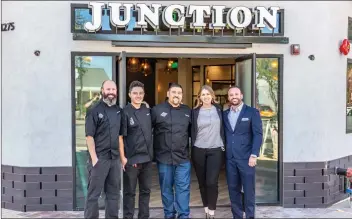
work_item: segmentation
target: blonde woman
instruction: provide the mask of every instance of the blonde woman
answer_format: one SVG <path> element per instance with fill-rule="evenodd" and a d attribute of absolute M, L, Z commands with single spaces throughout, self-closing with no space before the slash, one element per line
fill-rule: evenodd
<path fill-rule="evenodd" d="M 192 128 L 191 132 L 192 144 L 192 161 L 198 180 L 199 187 L 203 204 L 205 210 L 206 218 L 214 218 L 218 195 L 218 183 L 219 173 L 224 162 L 224 134 L 222 118 L 222 112 L 221 107 L 216 103 L 215 96 L 213 89 L 209 85 L 204 85 L 198 94 L 196 106 L 192 111 Z"/>

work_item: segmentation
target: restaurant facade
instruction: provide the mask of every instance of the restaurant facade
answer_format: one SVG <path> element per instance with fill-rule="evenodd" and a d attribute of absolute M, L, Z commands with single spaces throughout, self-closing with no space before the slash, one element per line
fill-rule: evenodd
<path fill-rule="evenodd" d="M 120 1 L 116 2 L 24 1 L 3 1 L 2 6 L 2 133 L 1 203 L 3 208 L 21 211 L 39 211 L 82 210 L 87 192 L 87 148 L 85 143 L 84 120 L 87 111 L 99 97 L 102 81 L 110 79 L 116 81 L 118 88 L 118 103 L 123 108 L 129 101 L 127 93 L 129 83 L 135 79 L 145 83 L 146 101 L 151 107 L 164 101 L 169 82 L 177 82 L 183 86 L 183 103 L 193 108 L 199 88 L 205 84 L 212 86 L 220 104 L 226 107 L 228 86 L 239 85 L 244 93 L 244 102 L 260 111 L 263 123 L 263 142 L 256 171 L 256 200 L 258 205 L 277 205 L 289 208 L 313 208 L 328 207 L 347 198 L 345 191 L 348 182 L 343 178 L 335 175 L 335 167 L 352 167 L 352 54 L 349 50 L 349 45 L 352 40 L 352 3 L 347 1 L 318 2 L 314 1 L 295 2 L 285 1 Z M 162 207 L 157 171 L 154 164 L 153 183 L 150 204 L 152 208 Z M 219 179 L 219 206 L 230 206 L 224 168 Z M 196 176 L 192 171 L 191 198 L 190 207 L 202 207 Z M 104 207 L 104 193 L 98 202 Z"/>

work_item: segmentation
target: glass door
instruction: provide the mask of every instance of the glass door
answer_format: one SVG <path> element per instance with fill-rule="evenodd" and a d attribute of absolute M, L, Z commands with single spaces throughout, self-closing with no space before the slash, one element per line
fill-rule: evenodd
<path fill-rule="evenodd" d="M 255 89 L 256 61 L 256 54 L 254 53 L 249 55 L 248 55 L 235 59 L 236 63 L 235 64 L 235 84 L 241 88 L 244 97 L 243 98 L 244 103 L 248 105 L 253 107 L 255 102 Z"/>
<path fill-rule="evenodd" d="M 279 58 L 273 58 L 269 56 L 260 56 L 257 58 L 256 54 L 249 54 L 236 59 L 236 72 L 235 76 L 236 80 L 235 84 L 240 87 L 244 96 L 244 103 L 259 110 L 262 122 L 263 142 L 258 159 L 258 164 L 256 168 L 256 203 L 277 203 L 279 195 L 279 182 L 278 143 L 279 130 L 278 123 L 278 92 Z"/>

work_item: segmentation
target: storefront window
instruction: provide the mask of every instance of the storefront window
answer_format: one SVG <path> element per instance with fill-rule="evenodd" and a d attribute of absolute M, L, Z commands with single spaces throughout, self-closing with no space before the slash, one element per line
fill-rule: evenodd
<path fill-rule="evenodd" d="M 348 133 L 352 133 L 352 59 L 348 59 L 347 70 L 347 76 L 346 81 L 347 79 L 346 94 L 346 107 L 347 105 L 346 114 L 346 132 Z"/>
<path fill-rule="evenodd" d="M 274 203 L 278 201 L 278 187 L 279 179 L 278 181 L 279 174 L 278 167 L 279 145 L 278 108 L 278 101 L 279 69 L 279 58 L 256 58 L 256 107 L 259 111 L 263 122 L 263 144 L 261 148 L 256 177 L 257 191 L 257 198 L 258 202 Z"/>
<path fill-rule="evenodd" d="M 350 17 L 349 16 L 348 23 L 348 38 L 351 42 L 352 40 L 352 18 Z"/>
<path fill-rule="evenodd" d="M 75 125 L 75 142 L 76 174 L 76 208 L 84 208 L 85 198 L 87 194 L 87 170 L 86 165 L 88 154 L 85 137 L 85 118 L 87 111 L 99 101 L 100 97 L 101 83 L 106 80 L 112 79 L 112 67 L 113 58 L 110 56 L 75 56 Z M 101 206 L 104 204 L 103 200 L 99 200 Z"/>

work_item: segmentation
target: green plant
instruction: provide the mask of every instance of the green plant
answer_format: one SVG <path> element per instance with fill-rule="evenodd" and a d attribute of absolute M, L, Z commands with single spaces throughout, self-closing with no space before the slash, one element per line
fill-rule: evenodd
<path fill-rule="evenodd" d="M 76 80 L 79 80 L 80 88 L 78 98 L 77 97 L 78 101 L 77 102 L 80 107 L 79 112 L 80 110 L 80 117 L 82 114 L 84 109 L 83 100 L 82 95 L 83 97 L 83 78 L 88 69 L 87 68 L 89 65 L 90 67 L 90 57 L 78 56 L 76 56 L 75 59 L 75 65 L 78 76 Z"/>
<path fill-rule="evenodd" d="M 277 98 L 278 88 L 278 72 L 277 70 L 275 71 L 272 63 L 275 62 L 277 63 L 277 59 L 263 58 L 257 58 L 256 61 L 256 69 L 259 74 L 258 73 L 257 79 L 262 79 L 266 81 L 268 83 L 269 87 L 269 95 L 272 100 L 274 103 L 276 113 L 278 110 L 278 102 Z M 276 65 L 277 69 L 278 65 Z M 258 102 L 258 98 L 256 98 L 257 100 Z M 258 95 L 258 90 L 257 93 Z"/>

